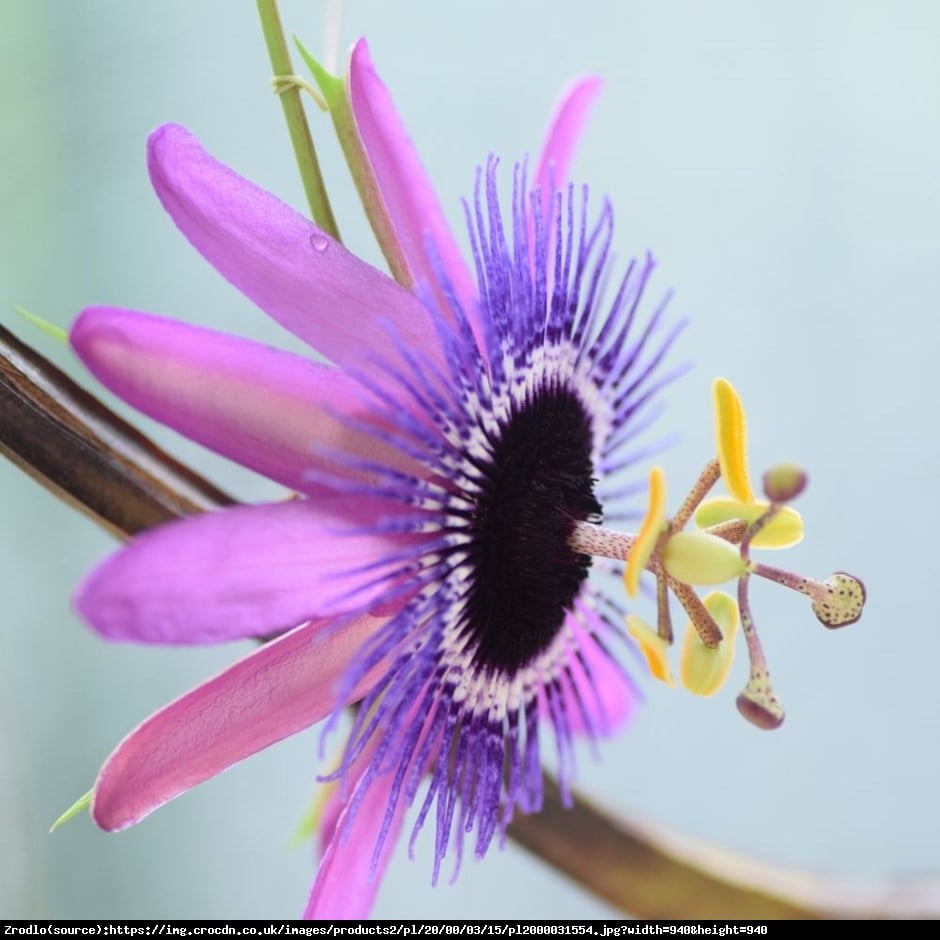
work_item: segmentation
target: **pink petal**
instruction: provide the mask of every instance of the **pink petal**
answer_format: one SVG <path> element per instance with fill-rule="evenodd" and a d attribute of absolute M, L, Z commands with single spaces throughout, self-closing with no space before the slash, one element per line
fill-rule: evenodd
<path fill-rule="evenodd" d="M 336 707 L 336 687 L 346 667 L 381 622 L 367 616 L 341 625 L 321 620 L 300 627 L 262 647 L 151 716 L 123 740 L 107 760 L 96 781 L 92 815 L 97 824 L 105 830 L 119 830 L 133 824 L 164 803 L 262 749 L 321 720 Z M 379 667 L 363 679 L 349 700 L 360 698 L 378 678 Z"/>
<path fill-rule="evenodd" d="M 565 185 L 574 151 L 591 107 L 599 93 L 602 83 L 600 77 L 590 76 L 574 80 L 563 90 L 550 123 L 537 168 L 535 185 L 541 188 L 543 195 L 543 208 L 547 208 L 547 201 L 553 185 L 556 191 Z"/>
<path fill-rule="evenodd" d="M 438 286 L 439 277 L 427 249 L 428 240 L 432 241 L 440 263 L 471 323 L 478 319 L 476 285 L 449 228 L 432 185 L 392 101 L 387 88 L 373 67 L 366 41 L 360 38 L 351 52 L 348 79 L 351 107 L 361 139 L 387 210 L 415 282 L 432 288 L 441 311 L 449 309 Z"/>
<path fill-rule="evenodd" d="M 360 512 L 369 513 L 369 500 L 344 498 L 314 503 L 299 499 L 276 504 L 235 507 L 159 526 L 142 534 L 99 566 L 79 589 L 75 601 L 77 609 L 101 635 L 113 640 L 175 644 L 201 644 L 268 635 L 288 629 L 313 618 L 366 609 L 384 599 L 394 578 L 401 575 L 401 562 L 383 560 L 415 545 L 417 538 L 340 532 Z"/>
<path fill-rule="evenodd" d="M 328 842 L 303 916 L 307 919 L 365 919 L 371 913 L 383 874 L 400 835 L 407 807 L 401 798 L 397 802 L 374 869 L 372 863 L 375 849 L 392 795 L 395 773 L 386 773 L 364 782 L 362 777 L 373 760 L 379 737 L 374 736 L 351 769 L 350 776 L 356 784 L 337 818 L 335 801 L 330 808 Z M 338 786 L 334 800 L 342 799 L 342 791 Z"/>
<path fill-rule="evenodd" d="M 209 448 L 297 491 L 319 491 L 306 477 L 310 470 L 335 466 L 335 451 L 414 472 L 418 470 L 378 437 L 351 430 L 347 422 L 368 413 L 360 386 L 340 371 L 257 343 L 158 317 L 115 308 L 89 308 L 78 317 L 71 331 L 71 343 L 84 363 L 103 384 L 139 410 Z"/>
<path fill-rule="evenodd" d="M 604 651 L 581 624 L 586 624 L 597 636 L 604 637 L 610 630 L 587 605 L 578 604 L 577 616 L 568 614 L 566 627 L 572 630 L 580 650 L 580 661 L 572 658 L 571 673 L 581 701 L 587 713 L 587 720 L 578 705 L 569 709 L 572 732 L 582 734 L 595 730 L 608 737 L 623 728 L 637 705 L 637 690 L 624 672 Z"/>
<path fill-rule="evenodd" d="M 164 207 L 190 242 L 227 279 L 277 321 L 337 364 L 369 368 L 376 353 L 390 354 L 387 324 L 393 325 L 405 346 L 434 354 L 439 347 L 430 313 L 414 296 L 374 268 L 362 262 L 300 214 L 208 155 L 193 135 L 178 125 L 164 125 L 152 133 L 148 145 L 148 160 L 152 183 Z"/>

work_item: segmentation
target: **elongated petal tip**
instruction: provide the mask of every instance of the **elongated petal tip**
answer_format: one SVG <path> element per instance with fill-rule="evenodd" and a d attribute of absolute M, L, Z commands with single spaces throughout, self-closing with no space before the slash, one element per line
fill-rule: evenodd
<path fill-rule="evenodd" d="M 98 334 L 100 325 L 97 319 L 96 308 L 84 308 L 72 323 L 68 335 L 68 342 L 87 366 L 86 356 L 93 347 L 94 341 Z"/>
<path fill-rule="evenodd" d="M 370 212 L 377 236 L 393 269 L 402 262 L 407 270 L 395 272 L 401 283 L 413 283 L 432 293 L 441 311 L 448 311 L 451 303 L 439 283 L 442 271 L 471 321 L 478 317 L 476 284 L 448 225 L 433 186 L 388 90 L 373 64 L 367 42 L 360 38 L 353 47 L 349 61 L 348 84 L 349 103 L 359 140 L 372 178 L 360 180 L 360 191 L 365 186 L 365 197 L 379 201 L 385 211 L 383 219 Z"/>
<path fill-rule="evenodd" d="M 360 37 L 354 41 L 350 51 L 350 68 L 352 68 L 354 62 L 358 68 L 374 70 L 368 42 L 366 37 Z"/>
<path fill-rule="evenodd" d="M 335 790 L 331 803 L 322 860 L 303 915 L 305 919 L 361 919 L 369 916 L 384 874 L 401 832 L 408 804 L 397 792 L 395 773 L 374 774 L 377 744 L 374 740 L 365 749 L 349 773 L 355 787 L 346 802 L 341 799 L 342 789 Z"/>
<path fill-rule="evenodd" d="M 535 182 L 546 197 L 552 188 L 559 189 L 563 187 L 567 179 L 574 153 L 591 109 L 601 90 L 603 83 L 601 77 L 592 75 L 575 78 L 563 89 L 549 124 L 536 172 Z"/>

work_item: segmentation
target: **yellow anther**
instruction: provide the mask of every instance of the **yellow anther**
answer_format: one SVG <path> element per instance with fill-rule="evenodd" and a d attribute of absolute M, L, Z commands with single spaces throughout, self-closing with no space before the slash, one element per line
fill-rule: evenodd
<path fill-rule="evenodd" d="M 730 671 L 734 656 L 734 651 L 739 615 L 736 601 L 727 593 L 716 591 L 703 598 L 703 603 L 722 631 L 723 639 L 717 647 L 709 648 L 702 641 L 692 623 L 687 625 L 680 657 L 679 673 L 682 684 L 692 693 L 703 696 L 713 695 L 725 682 Z"/>
<path fill-rule="evenodd" d="M 723 378 L 716 378 L 713 384 L 713 394 L 716 422 L 716 433 L 718 456 L 722 477 L 731 494 L 738 500 L 745 503 L 752 503 L 754 499 L 747 468 L 747 434 L 745 413 L 738 394 L 730 382 Z"/>
<path fill-rule="evenodd" d="M 667 660 L 669 647 L 665 639 L 638 617 L 634 615 L 627 615 L 626 620 L 628 633 L 637 643 L 646 661 L 651 674 L 655 678 L 671 686 L 676 685 Z"/>
<path fill-rule="evenodd" d="M 650 469 L 649 484 L 649 500 L 647 512 L 639 532 L 628 554 L 624 577 L 624 582 L 629 597 L 635 597 L 638 591 L 640 575 L 647 565 L 665 525 L 666 484 L 664 472 L 661 467 L 656 466 Z"/>
<path fill-rule="evenodd" d="M 748 523 L 753 522 L 767 511 L 769 503 L 765 501 L 757 501 L 746 503 L 727 497 L 716 497 L 705 501 L 699 506 L 694 515 L 695 524 L 701 528 L 708 528 L 733 520 L 742 520 Z M 777 513 L 757 535 L 751 543 L 753 547 L 767 549 L 791 547 L 803 539 L 803 522 L 799 512 L 788 506 L 778 508 Z"/>

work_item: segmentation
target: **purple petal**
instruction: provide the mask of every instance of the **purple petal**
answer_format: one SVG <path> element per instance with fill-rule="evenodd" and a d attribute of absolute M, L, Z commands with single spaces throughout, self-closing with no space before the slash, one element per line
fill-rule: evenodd
<path fill-rule="evenodd" d="M 337 452 L 415 472 L 395 450 L 382 444 L 381 438 L 351 430 L 346 421 L 360 419 L 367 411 L 360 386 L 339 370 L 239 338 L 161 318 L 117 308 L 88 308 L 78 317 L 71 331 L 71 343 L 84 363 L 103 384 L 139 410 L 209 448 L 295 490 L 311 493 L 323 489 L 309 484 L 309 470 L 336 466 L 324 455 Z"/>
<path fill-rule="evenodd" d="M 573 154 L 589 112 L 601 88 L 602 82 L 599 77 L 591 76 L 574 80 L 563 90 L 550 123 L 537 168 L 535 185 L 541 188 L 543 195 L 543 208 L 547 208 L 547 198 L 553 186 L 556 191 L 566 183 Z"/>
<path fill-rule="evenodd" d="M 636 688 L 619 665 L 604 651 L 573 615 L 568 614 L 566 626 L 573 632 L 580 651 L 580 657 L 571 661 L 571 674 L 583 707 L 570 709 L 571 729 L 574 733 L 609 736 L 622 729 L 635 710 L 637 702 Z M 603 636 L 610 631 L 592 610 L 583 604 L 578 606 L 578 615 L 598 636 Z"/>
<path fill-rule="evenodd" d="M 401 569 L 400 563 L 383 561 L 406 550 L 418 538 L 342 532 L 341 527 L 370 513 L 369 500 L 345 498 L 312 502 L 298 499 L 276 504 L 235 507 L 159 526 L 142 534 L 99 566 L 78 590 L 75 606 L 99 634 L 113 640 L 173 644 L 201 644 L 270 635 L 317 617 L 364 609 L 380 601 Z"/>
<path fill-rule="evenodd" d="M 148 146 L 148 160 L 152 183 L 164 207 L 193 246 L 227 279 L 277 321 L 337 364 L 370 366 L 371 358 L 388 347 L 387 324 L 392 324 L 407 346 L 432 352 L 439 347 L 429 311 L 416 298 L 373 267 L 365 264 L 297 212 L 211 157 L 188 131 L 178 125 L 164 125 L 151 134 Z"/>
<path fill-rule="evenodd" d="M 478 318 L 476 285 L 449 228 L 430 180 L 395 108 L 387 88 L 373 67 L 366 41 L 361 38 L 354 46 L 351 54 L 348 79 L 351 107 L 358 131 L 397 237 L 409 265 L 415 282 L 432 288 L 440 310 L 450 309 L 440 293 L 438 272 L 427 250 L 428 239 L 433 243 L 440 265 L 471 322 Z"/>
<path fill-rule="evenodd" d="M 317 722 L 334 710 L 337 685 L 347 665 L 381 622 L 367 616 L 341 625 L 323 621 L 307 624 L 267 644 L 151 716 L 122 741 L 106 761 L 96 781 L 92 815 L 99 827 L 117 831 L 133 824 L 164 803 L 262 749 Z M 361 697 L 378 677 L 374 671 L 353 691 L 350 701 Z"/>
<path fill-rule="evenodd" d="M 379 741 L 374 735 L 373 739 L 358 758 L 351 772 L 357 783 L 334 823 L 335 806 L 331 808 L 330 820 L 332 829 L 303 917 L 307 919 L 366 919 L 371 912 L 385 870 L 400 835 L 407 807 L 404 799 L 397 799 L 379 855 L 373 867 L 374 850 L 386 821 L 387 810 L 393 795 L 396 774 L 390 772 L 363 780 L 373 760 Z M 341 799 L 341 790 L 337 786 L 336 799 Z"/>

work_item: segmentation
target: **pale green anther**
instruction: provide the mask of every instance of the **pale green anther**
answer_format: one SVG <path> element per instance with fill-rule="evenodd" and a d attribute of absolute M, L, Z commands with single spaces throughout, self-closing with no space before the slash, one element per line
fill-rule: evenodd
<path fill-rule="evenodd" d="M 80 814 L 86 811 L 90 808 L 94 794 L 93 788 L 86 793 L 77 800 L 62 814 L 55 820 L 50 829 L 51 833 Z"/>
<path fill-rule="evenodd" d="M 749 523 L 754 522 L 768 510 L 770 504 L 764 501 L 742 502 L 731 497 L 716 497 L 704 501 L 698 508 L 694 515 L 695 524 L 701 528 L 707 528 L 734 520 L 742 520 Z M 783 505 L 769 522 L 755 537 L 752 542 L 752 547 L 763 549 L 785 548 L 796 544 L 803 539 L 803 522 L 800 513 L 791 507 Z"/>
<path fill-rule="evenodd" d="M 414 278 L 396 235 L 395 230 L 356 125 L 351 106 L 347 82 L 329 73 L 295 36 L 295 43 L 300 54 L 310 71 L 328 106 L 336 134 L 367 217 L 395 280 L 408 289 L 414 288 Z"/>
<path fill-rule="evenodd" d="M 689 691 L 702 696 L 711 696 L 724 684 L 733 662 L 735 641 L 739 618 L 736 601 L 729 594 L 715 590 L 702 599 L 704 605 L 721 630 L 723 638 L 717 647 L 706 647 L 691 623 L 687 626 L 682 648 L 679 671 L 682 683 Z"/>
<path fill-rule="evenodd" d="M 703 586 L 723 583 L 737 578 L 746 571 L 746 563 L 741 557 L 738 548 L 725 540 L 705 532 L 679 532 L 669 538 L 662 550 L 662 562 L 668 574 L 680 581 L 693 586 Z"/>

